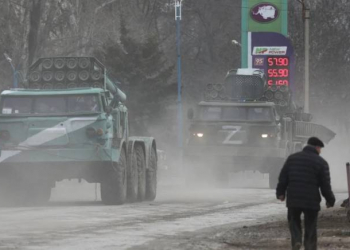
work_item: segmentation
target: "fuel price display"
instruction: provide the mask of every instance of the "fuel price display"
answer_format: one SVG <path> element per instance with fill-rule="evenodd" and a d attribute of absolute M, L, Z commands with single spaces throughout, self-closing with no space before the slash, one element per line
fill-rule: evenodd
<path fill-rule="evenodd" d="M 267 81 L 269 86 L 273 85 L 282 86 L 289 86 L 290 78 L 290 62 L 289 57 L 273 56 L 269 57 L 267 57 Z"/>

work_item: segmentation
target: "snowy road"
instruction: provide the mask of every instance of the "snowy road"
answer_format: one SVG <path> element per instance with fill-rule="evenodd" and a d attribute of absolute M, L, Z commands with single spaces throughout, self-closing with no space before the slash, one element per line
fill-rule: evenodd
<path fill-rule="evenodd" d="M 159 187 L 159 193 L 156 201 L 122 205 L 124 206 L 104 206 L 98 201 L 94 201 L 94 186 L 85 184 L 74 189 L 64 188 L 54 190 L 52 201 L 44 207 L 0 208 L 0 249 L 127 249 L 131 248 L 140 249 L 153 249 L 154 245 L 168 237 L 197 233 L 210 228 L 224 226 L 229 224 L 233 226 L 262 221 L 273 216 L 280 216 L 286 212 L 284 205 L 275 201 L 274 190 L 264 189 L 237 189 L 193 190 L 180 189 L 175 187 Z"/>

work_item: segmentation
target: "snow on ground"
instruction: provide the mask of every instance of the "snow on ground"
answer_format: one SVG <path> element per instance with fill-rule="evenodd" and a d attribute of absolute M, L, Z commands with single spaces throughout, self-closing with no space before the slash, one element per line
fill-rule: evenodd
<path fill-rule="evenodd" d="M 0 249 L 87 249 L 126 249 L 138 246 L 142 249 L 154 249 L 150 245 L 175 236 L 196 234 L 204 230 L 211 230 L 215 227 L 226 226 L 238 227 L 244 225 L 250 225 L 285 218 L 286 210 L 284 203 L 278 202 L 275 198 L 275 190 L 266 189 L 266 179 L 262 175 L 260 188 L 249 189 L 229 188 L 231 189 L 185 188 L 180 185 L 160 185 L 156 201 L 130 204 L 126 204 L 122 206 L 105 206 L 100 202 L 99 185 L 66 181 L 58 184 L 57 188 L 53 190 L 51 202 L 47 206 L 43 207 L 0 208 Z"/>
<path fill-rule="evenodd" d="M 126 249 L 134 246 L 138 246 L 162 237 L 175 235 L 188 232 L 193 232 L 203 229 L 233 223 L 256 221 L 264 217 L 285 213 L 285 206 L 275 201 L 274 190 L 262 189 L 234 189 L 190 190 L 173 187 L 161 188 L 156 201 L 122 205 L 124 206 L 104 206 L 99 201 L 95 201 L 95 185 L 83 183 L 71 185 L 75 188 L 69 192 L 68 184 L 53 192 L 53 200 L 47 207 L 0 208 L 0 249 L 9 249 L 13 248 L 26 249 Z M 78 201 L 73 203 L 74 193 Z"/>

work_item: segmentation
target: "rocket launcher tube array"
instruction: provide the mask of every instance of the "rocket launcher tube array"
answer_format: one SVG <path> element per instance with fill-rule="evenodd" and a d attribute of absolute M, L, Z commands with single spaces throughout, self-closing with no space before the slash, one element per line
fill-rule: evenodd
<path fill-rule="evenodd" d="M 124 102 L 125 102 L 127 98 L 125 93 L 123 92 L 118 88 L 116 86 L 107 76 L 106 79 L 106 83 L 107 89 L 115 96 L 116 94 L 119 98 L 119 101 Z"/>

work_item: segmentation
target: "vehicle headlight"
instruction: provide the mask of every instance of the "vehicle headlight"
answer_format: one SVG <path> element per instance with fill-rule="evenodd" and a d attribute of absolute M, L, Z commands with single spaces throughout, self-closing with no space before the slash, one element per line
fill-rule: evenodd
<path fill-rule="evenodd" d="M 261 137 L 264 138 L 268 138 L 270 136 L 267 134 L 262 134 Z"/>
<path fill-rule="evenodd" d="M 200 138 L 201 138 L 205 135 L 202 133 L 195 133 L 194 135 Z"/>

